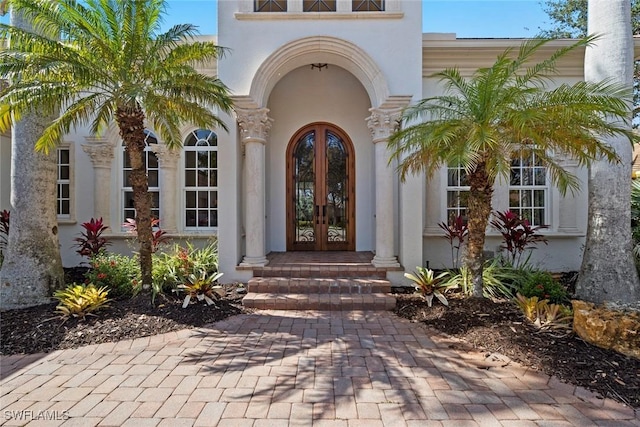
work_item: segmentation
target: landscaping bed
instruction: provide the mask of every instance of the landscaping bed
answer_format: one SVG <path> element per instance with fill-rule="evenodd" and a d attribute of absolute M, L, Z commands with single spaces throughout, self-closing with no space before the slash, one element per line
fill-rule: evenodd
<path fill-rule="evenodd" d="M 613 351 L 601 349 L 587 343 L 572 333 L 549 332 L 538 330 L 526 320 L 517 306 L 509 301 L 496 302 L 486 299 L 462 298 L 448 295 L 449 308 L 435 302 L 430 308 L 424 299 L 417 294 L 397 295 L 395 314 L 435 329 L 450 336 L 460 339 L 472 348 L 489 353 L 499 353 L 523 365 L 556 377 L 564 381 L 593 391 L 640 410 L 640 361 Z"/>
<path fill-rule="evenodd" d="M 516 305 L 509 301 L 495 302 L 488 299 L 471 299 L 448 295 L 449 308 L 435 301 L 432 308 L 417 294 L 397 294 L 396 314 L 462 340 L 470 347 L 491 353 L 500 353 L 521 364 L 606 396 L 640 410 L 640 361 L 611 351 L 603 350 L 586 343 L 574 335 L 541 332 L 527 322 Z M 88 316 L 86 320 L 70 319 L 63 323 L 56 315 L 52 304 L 0 313 L 0 351 L 2 355 L 45 352 L 146 336 L 188 328 L 200 327 L 246 311 L 241 305 L 242 289 L 235 285 L 225 285 L 225 296 L 210 306 L 203 302 L 193 303 L 187 308 L 182 309 L 182 299 L 175 296 L 159 297 L 156 308 L 151 306 L 148 295 L 111 301 L 110 307 L 96 312 L 96 316 Z"/>

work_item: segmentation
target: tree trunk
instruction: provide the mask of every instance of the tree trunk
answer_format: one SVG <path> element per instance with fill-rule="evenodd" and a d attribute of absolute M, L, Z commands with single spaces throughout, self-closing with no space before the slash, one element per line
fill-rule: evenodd
<path fill-rule="evenodd" d="M 618 137 L 605 140 L 616 150 L 621 160 L 620 164 L 611 164 L 604 160 L 593 163 L 589 169 L 589 196 L 587 236 L 581 269 L 576 288 L 576 297 L 598 304 L 609 302 L 626 305 L 640 303 L 640 285 L 632 254 L 632 243 L 630 223 L 630 206 L 632 147 L 626 138 Z M 630 19 L 630 0 L 589 0 L 588 19 L 589 34 L 597 33 L 603 36 L 592 46 L 587 48 L 585 56 L 585 80 L 594 82 L 610 79 L 632 87 L 633 65 L 633 43 Z M 629 105 L 629 118 L 631 115 L 631 105 Z"/>
<path fill-rule="evenodd" d="M 142 288 L 145 291 L 150 291 L 152 284 L 152 239 L 151 216 L 151 197 L 148 191 L 148 183 L 146 167 L 144 160 L 145 139 L 144 128 L 144 112 L 138 107 L 128 110 L 119 107 L 115 116 L 120 130 L 120 134 L 125 144 L 126 153 L 129 157 L 132 170 L 129 176 L 129 183 L 132 187 L 134 202 L 134 206 L 136 210 L 137 238 L 138 238 Z"/>
<path fill-rule="evenodd" d="M 469 176 L 470 190 L 468 200 L 468 239 L 467 248 L 466 265 L 469 270 L 473 287 L 472 297 L 483 298 L 483 275 L 485 234 L 491 212 L 491 206 L 493 187 L 486 172 L 485 164 L 481 162 Z"/>
<path fill-rule="evenodd" d="M 52 292 L 64 286 L 64 275 L 59 246 L 56 206 L 57 154 L 54 149 L 48 155 L 35 151 L 35 143 L 51 119 L 33 111 L 23 116 L 12 128 L 11 185 L 11 214 L 9 234 L 5 257 L 0 274 L 0 309 L 27 307 L 51 302 Z M 11 12 L 11 25 L 29 29 L 30 25 L 18 14 Z"/>

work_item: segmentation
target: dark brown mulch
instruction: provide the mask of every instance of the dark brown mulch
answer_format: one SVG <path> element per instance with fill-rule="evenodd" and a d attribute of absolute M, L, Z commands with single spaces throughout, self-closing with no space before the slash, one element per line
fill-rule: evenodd
<path fill-rule="evenodd" d="M 477 350 L 502 354 L 523 365 L 556 377 L 564 381 L 596 392 L 602 396 L 608 397 L 640 410 L 640 360 L 625 356 L 613 351 L 601 349 L 587 343 L 572 333 L 566 334 L 539 331 L 524 318 L 516 305 L 509 301 L 495 302 L 485 299 L 461 298 L 449 295 L 449 308 L 435 301 L 430 309 L 425 300 L 416 294 L 411 295 L 397 295 L 396 315 L 422 323 L 446 334 L 463 340 Z"/>
<path fill-rule="evenodd" d="M 199 327 L 243 312 L 241 301 L 243 295 L 238 293 L 238 285 L 225 285 L 226 295 L 212 306 L 202 302 L 193 303 L 186 308 L 182 309 L 182 299 L 174 296 L 160 297 L 156 300 L 156 308 L 151 305 L 149 296 L 141 295 L 131 298 L 112 301 L 109 307 L 98 311 L 95 316 L 88 316 L 84 320 L 71 318 L 63 323 L 55 312 L 56 303 L 24 309 L 4 311 L 0 315 L 0 355 L 29 354 L 76 347 L 148 336 L 188 328 Z"/>

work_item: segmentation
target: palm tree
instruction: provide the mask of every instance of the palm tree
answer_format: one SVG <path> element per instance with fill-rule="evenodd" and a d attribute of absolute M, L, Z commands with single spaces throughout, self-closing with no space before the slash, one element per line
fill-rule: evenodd
<path fill-rule="evenodd" d="M 467 201 L 468 225 L 468 243 L 465 263 L 470 273 L 475 297 L 482 297 L 483 252 L 486 229 L 492 207 L 491 200 L 496 179 L 501 176 L 508 180 L 512 159 L 522 155 L 534 155 L 547 166 L 551 180 L 563 194 L 568 190 L 576 192 L 580 183 L 577 178 L 563 169 L 559 161 L 564 157 L 572 157 L 581 165 L 587 165 L 594 159 L 603 156 L 610 161 L 617 161 L 616 152 L 600 140 L 601 135 L 621 135 L 631 140 L 632 134 L 626 127 L 604 119 L 603 114 L 618 118 L 626 117 L 630 91 L 616 84 L 579 82 L 573 85 L 563 84 L 551 90 L 547 87 L 557 70 L 557 62 L 567 54 L 592 43 L 594 38 L 585 38 L 566 47 L 560 48 L 540 63 L 532 63 L 532 58 L 549 40 L 535 39 L 523 43 L 518 50 L 508 49 L 498 56 L 492 67 L 478 69 L 469 79 L 464 79 L 457 68 L 447 69 L 434 75 L 444 83 L 445 95 L 420 100 L 403 113 L 404 127 L 391 137 L 389 145 L 393 159 L 398 159 L 401 180 L 409 173 L 425 172 L 429 176 L 444 165 L 459 165 L 467 171 L 470 188 Z"/>
<path fill-rule="evenodd" d="M 4 309 L 19 308 L 47 303 L 52 293 L 64 285 L 64 274 L 60 252 L 57 229 L 56 202 L 57 155 L 55 150 L 48 154 L 34 151 L 33 147 L 52 117 L 30 110 L 24 112 L 20 120 L 12 126 L 11 169 L 17 173 L 11 173 L 11 218 L 4 260 L 1 265 L 0 274 L 0 307 Z M 28 30 L 32 29 L 30 23 L 19 14 L 11 13 L 11 25 Z M 0 80 L 0 88 L 6 86 Z"/>
<path fill-rule="evenodd" d="M 198 27 L 188 24 L 174 26 L 164 33 L 159 32 L 166 6 L 163 0 L 10 0 L 10 6 L 32 22 L 35 32 L 8 25 L 0 25 L 0 38 L 10 38 L 10 47 L 0 53 L 0 76 L 11 82 L 0 94 L 0 130 L 6 129 L 26 111 L 33 107 L 45 114 L 61 111 L 56 119 L 50 122 L 35 145 L 36 150 L 46 153 L 56 146 L 64 135 L 77 126 L 88 125 L 93 133 L 98 133 L 114 120 L 118 125 L 132 169 L 129 180 L 134 193 L 143 289 L 149 289 L 151 284 L 151 251 L 152 247 L 151 204 L 143 155 L 145 144 L 145 126 L 150 127 L 170 147 L 178 147 L 181 142 L 179 127 L 186 122 L 203 128 L 226 127 L 213 110 L 230 111 L 231 103 L 227 88 L 216 78 L 199 73 L 194 67 L 208 64 L 220 57 L 224 50 L 210 42 L 193 41 Z"/>
<path fill-rule="evenodd" d="M 594 162 L 589 169 L 589 196 L 587 237 L 581 270 L 576 286 L 576 294 L 578 298 L 596 303 L 611 302 L 627 304 L 640 302 L 640 283 L 632 255 L 631 212 L 631 201 L 632 147 L 625 138 L 612 136 L 603 140 L 618 154 L 622 161 L 615 165 L 609 165 L 601 161 Z M 602 37 L 594 45 L 587 48 L 585 55 L 585 79 L 590 82 L 606 79 L 618 82 L 631 90 L 633 75 L 633 45 L 630 4 L 628 0 L 590 0 L 588 12 L 589 31 L 601 33 Z M 631 128 L 631 105 L 628 105 L 626 116 L 622 117 L 618 126 Z"/>

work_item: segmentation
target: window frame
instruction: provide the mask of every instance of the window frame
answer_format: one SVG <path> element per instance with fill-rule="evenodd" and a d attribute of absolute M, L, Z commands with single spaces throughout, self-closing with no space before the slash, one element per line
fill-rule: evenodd
<path fill-rule="evenodd" d="M 385 0 L 352 0 L 352 4 L 351 8 L 352 12 L 384 12 L 386 7 Z M 366 5 L 365 9 L 360 8 Z M 374 4 L 374 8 L 370 7 Z"/>
<path fill-rule="evenodd" d="M 75 155 L 73 148 L 73 144 L 69 142 L 63 142 L 56 147 L 56 217 L 59 223 L 73 223 L 76 221 L 75 216 Z M 59 211 L 61 204 L 61 199 L 59 190 L 61 185 L 65 185 L 68 186 L 68 206 L 69 212 L 65 214 L 60 214 Z M 65 164 L 69 169 L 68 179 L 60 179 L 60 172 L 61 165 L 60 158 L 60 150 L 64 150 L 68 151 L 68 163 Z"/>
<path fill-rule="evenodd" d="M 287 12 L 288 6 L 287 7 L 288 1 L 286 0 L 254 0 L 254 7 L 253 11 L 257 13 L 270 13 Z M 285 6 L 280 6 L 283 4 Z"/>
<path fill-rule="evenodd" d="M 219 224 L 220 200 L 220 189 L 219 182 L 220 178 L 218 134 L 215 130 L 197 128 L 188 132 L 183 141 L 183 153 L 180 168 L 182 186 L 181 191 L 181 203 L 180 228 L 187 232 L 194 233 L 200 233 L 217 232 Z M 215 186 L 211 185 L 210 177 L 207 185 L 197 186 L 197 163 L 192 167 L 187 167 L 188 153 L 195 152 L 196 162 L 197 162 L 197 152 L 206 152 L 208 156 L 207 178 L 211 173 L 215 173 Z M 204 211 L 208 212 L 207 218 L 211 221 L 211 213 L 215 211 L 215 225 L 198 225 L 198 217 L 199 211 Z M 200 131 L 209 132 L 209 136 L 213 135 L 215 145 L 198 145 L 198 141 L 208 141 L 208 139 L 200 138 L 196 133 Z M 197 192 L 200 191 L 208 192 L 208 205 L 204 208 L 200 208 Z M 187 185 L 187 173 L 190 170 L 196 171 L 195 180 L 196 186 Z M 195 210 L 195 215 L 196 225 L 187 225 L 188 217 L 188 211 Z M 188 197 L 188 192 L 195 192 L 195 207 L 189 206 Z M 215 167 L 211 167 L 211 153 L 215 152 Z M 215 205 L 211 206 L 211 193 L 215 193 Z M 191 137 L 196 138 L 194 145 L 189 145 L 188 142 Z"/>
<path fill-rule="evenodd" d="M 302 9 L 303 13 L 333 13 L 337 12 L 338 8 L 338 0 L 302 0 Z M 317 5 L 317 11 L 315 8 Z"/>
<path fill-rule="evenodd" d="M 527 219 L 532 226 L 550 226 L 551 208 L 551 187 L 550 182 L 549 169 L 543 162 L 536 153 L 536 147 L 528 149 L 521 149 L 516 152 L 511 164 L 507 189 L 507 209 L 516 213 L 521 217 Z M 544 184 L 537 184 L 537 171 L 544 168 Z M 522 206 L 523 194 L 525 192 L 530 193 L 530 206 Z M 519 184 L 513 184 L 514 175 L 514 166 L 515 162 L 519 162 L 515 169 L 519 170 Z M 518 191 L 518 206 L 512 206 L 512 192 Z M 536 191 L 542 191 L 542 207 L 536 204 Z M 523 177 L 529 175 L 524 171 L 530 171 L 531 184 L 523 184 Z M 537 211 L 542 211 L 542 224 L 537 220 L 535 213 Z M 531 158 L 528 164 L 524 164 L 524 158 Z M 526 212 L 530 213 L 528 216 Z"/>
<path fill-rule="evenodd" d="M 149 156 L 152 155 L 156 157 L 156 161 L 157 167 L 151 169 L 157 172 L 157 186 L 153 186 L 149 185 L 148 190 L 149 193 L 157 193 L 158 206 L 154 208 L 152 196 L 152 217 L 156 219 L 160 217 L 162 203 L 161 180 L 160 176 L 161 172 L 160 161 L 158 156 L 153 149 L 152 144 L 160 144 L 159 140 L 153 131 L 145 129 L 145 142 L 144 157 L 145 167 L 148 176 L 149 168 Z M 119 214 L 121 231 L 127 231 L 124 225 L 127 221 L 126 211 L 133 210 L 135 220 L 135 207 L 128 207 L 126 201 L 126 194 L 129 192 L 133 193 L 132 187 L 126 182 L 125 175 L 126 170 L 131 170 L 131 167 L 126 167 L 127 163 L 126 155 L 126 147 L 124 141 L 121 140 L 120 147 L 119 177 L 120 183 L 120 209 Z M 156 142 L 148 142 L 152 137 Z"/>
<path fill-rule="evenodd" d="M 466 223 L 468 206 L 464 205 L 463 207 L 461 203 L 460 193 L 466 192 L 468 194 L 470 190 L 470 185 L 462 185 L 463 180 L 462 173 L 467 174 L 463 166 L 449 164 L 444 169 L 445 188 L 444 193 L 444 222 L 448 224 L 459 215 L 461 214 Z M 450 185 L 449 179 L 451 170 L 458 170 L 456 182 L 454 185 Z M 457 202 L 454 207 L 449 205 L 449 193 L 457 193 Z M 461 211 L 465 211 L 463 216 Z M 453 217 L 449 216 L 454 213 Z"/>

